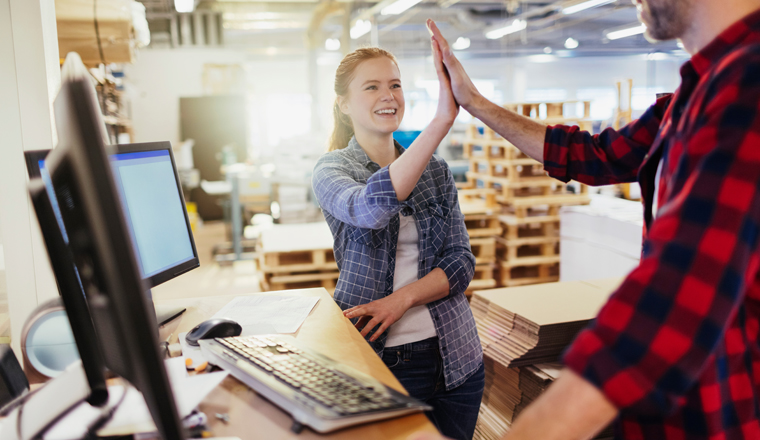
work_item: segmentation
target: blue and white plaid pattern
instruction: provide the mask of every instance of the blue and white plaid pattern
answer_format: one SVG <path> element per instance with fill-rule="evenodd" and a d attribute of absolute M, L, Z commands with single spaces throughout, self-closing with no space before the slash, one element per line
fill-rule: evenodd
<path fill-rule="evenodd" d="M 340 274 L 334 296 L 335 301 L 343 310 L 383 298 L 385 294 L 391 252 L 395 252 L 396 244 L 390 242 L 389 222 L 397 215 L 413 215 L 418 228 L 420 257 L 418 268 L 418 278 L 422 278 L 437 266 L 448 276 L 451 291 L 447 297 L 427 304 L 435 325 L 444 366 L 446 389 L 452 389 L 464 383 L 482 364 L 482 350 L 471 310 L 464 294 L 473 276 L 475 260 L 471 250 L 452 175 L 444 160 L 433 156 L 407 201 L 399 202 L 391 182 L 388 167 L 379 168 L 353 138 L 345 149 L 329 152 L 320 158 L 314 170 L 312 184 L 334 238 L 334 251 Z M 377 353 L 382 357 L 386 333 L 371 344 Z M 403 154 L 403 148 L 397 143 L 396 148 Z"/>

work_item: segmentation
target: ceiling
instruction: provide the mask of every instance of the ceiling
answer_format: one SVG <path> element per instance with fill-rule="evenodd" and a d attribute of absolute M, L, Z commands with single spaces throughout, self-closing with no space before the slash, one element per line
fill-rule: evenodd
<path fill-rule="evenodd" d="M 535 55 L 550 53 L 560 56 L 604 56 L 679 52 L 676 42 L 649 43 L 642 34 L 610 41 L 605 38 L 605 31 L 637 23 L 636 9 L 629 0 L 619 0 L 570 15 L 562 14 L 562 7 L 583 2 L 579 0 L 546 1 L 542 0 L 515 1 L 461 0 L 424 0 L 400 15 L 383 15 L 373 12 L 394 0 L 383 0 L 380 4 L 373 2 L 348 2 L 332 0 L 277 0 L 271 1 L 245 0 L 205 1 L 198 2 L 195 14 L 216 18 L 224 46 L 243 48 L 253 53 L 303 55 L 308 48 L 307 31 L 311 23 L 317 31 L 313 33 L 314 46 L 325 52 L 324 39 L 341 37 L 345 20 L 343 11 L 349 11 L 352 24 L 359 18 L 372 18 L 377 24 L 376 30 L 350 42 L 352 47 L 377 43 L 400 57 L 429 56 L 429 36 L 425 28 L 425 19 L 435 19 L 444 35 L 452 42 L 461 37 L 470 39 L 470 47 L 460 52 L 458 56 L 478 58 Z M 154 46 L 172 46 L 171 30 L 179 21 L 172 0 L 142 0 L 146 7 Z M 526 21 L 525 29 L 497 39 L 486 39 L 486 32 L 512 23 L 517 19 Z M 571 50 L 564 48 L 567 38 L 577 39 L 578 47 Z"/>

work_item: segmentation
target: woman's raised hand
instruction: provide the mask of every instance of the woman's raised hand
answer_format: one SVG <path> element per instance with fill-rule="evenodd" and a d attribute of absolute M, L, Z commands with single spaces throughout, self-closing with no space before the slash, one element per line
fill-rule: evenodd
<path fill-rule="evenodd" d="M 434 64 L 439 82 L 439 96 L 438 107 L 436 113 L 436 118 L 441 118 L 452 125 L 457 116 L 459 111 L 459 106 L 456 101 L 452 92 L 450 79 L 446 68 L 443 63 L 443 58 L 440 46 L 436 40 L 431 37 L 431 42 Z"/>
<path fill-rule="evenodd" d="M 448 77 L 450 86 L 456 102 L 467 110 L 473 104 L 482 97 L 472 82 L 459 61 L 453 53 L 447 41 L 442 35 L 435 23 L 432 19 L 427 19 L 427 25 L 428 29 L 432 36 L 432 40 L 437 44 L 440 58 L 442 62 Z M 438 69 L 438 65 L 436 61 L 436 69 Z"/>

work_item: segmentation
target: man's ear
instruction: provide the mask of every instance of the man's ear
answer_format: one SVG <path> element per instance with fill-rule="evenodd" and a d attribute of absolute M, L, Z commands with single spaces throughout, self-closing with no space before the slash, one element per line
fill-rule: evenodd
<path fill-rule="evenodd" d="M 340 111 L 344 114 L 348 116 L 350 116 L 350 107 L 348 103 L 348 100 L 344 98 L 346 97 L 340 96 L 337 97 Z"/>

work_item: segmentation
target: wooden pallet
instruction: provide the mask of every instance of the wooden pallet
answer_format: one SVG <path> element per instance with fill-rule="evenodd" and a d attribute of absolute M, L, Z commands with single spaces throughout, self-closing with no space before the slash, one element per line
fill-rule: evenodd
<path fill-rule="evenodd" d="M 496 264 L 483 264 L 481 265 L 476 265 L 474 275 L 465 293 L 468 298 L 471 296 L 474 291 L 479 290 L 489 289 L 497 287 L 497 281 L 495 278 Z"/>
<path fill-rule="evenodd" d="M 560 219 L 558 215 L 554 216 L 545 216 L 530 218 L 518 218 L 512 215 L 501 215 L 499 219 L 503 232 L 501 236 L 509 241 L 513 241 L 526 238 L 541 237 L 559 237 Z"/>
<path fill-rule="evenodd" d="M 530 206 L 544 204 L 580 204 L 589 203 L 590 199 L 587 193 L 587 187 L 582 186 L 581 194 L 572 193 L 569 186 L 557 180 L 547 176 L 539 177 L 524 178 L 516 181 L 501 177 L 495 177 L 468 171 L 466 175 L 470 187 L 479 188 L 487 188 L 495 190 L 497 202 L 506 205 L 515 205 Z M 531 199 L 527 202 L 520 199 Z"/>
<path fill-rule="evenodd" d="M 556 236 L 554 237 L 536 237 L 520 238 L 513 240 L 507 240 L 502 237 L 496 237 L 497 248 L 497 259 L 501 262 L 508 262 L 511 266 L 523 265 L 535 262 L 538 257 L 559 257 L 559 250 L 560 238 Z"/>
<path fill-rule="evenodd" d="M 487 238 L 471 238 L 470 241 L 471 248 L 476 260 L 476 265 L 478 265 L 496 262 L 496 237 L 489 237 Z"/>
<path fill-rule="evenodd" d="M 542 164 L 532 159 L 519 159 L 511 161 L 504 159 L 495 159 L 475 158 L 470 160 L 470 171 L 478 174 L 496 177 L 506 178 L 512 181 L 517 181 L 522 179 L 547 176 Z"/>
<path fill-rule="evenodd" d="M 332 294 L 334 291 L 340 273 L 336 271 L 330 271 L 328 272 L 320 272 L 289 274 L 262 274 L 261 281 L 262 291 L 272 291 L 322 287 L 326 289 Z"/>
<path fill-rule="evenodd" d="M 510 265 L 510 262 L 499 262 L 499 281 L 501 286 L 508 287 L 558 281 L 559 279 L 559 256 L 555 257 L 540 257 L 536 258 L 532 261 L 528 260 L 523 260 L 527 264 L 516 266 Z"/>
<path fill-rule="evenodd" d="M 554 120 L 555 119 L 575 120 L 582 119 L 590 119 L 590 113 L 591 101 L 569 100 L 571 101 L 543 102 L 521 103 L 510 103 L 503 106 L 504 108 L 534 119 L 538 119 L 539 113 L 540 106 L 546 106 L 546 119 Z M 579 103 L 583 103 L 583 115 L 574 114 L 570 116 L 565 110 L 565 105 L 576 105 Z"/>
<path fill-rule="evenodd" d="M 466 214 L 464 217 L 465 224 L 468 234 L 472 238 L 498 236 L 502 234 L 502 228 L 497 214 L 492 214 Z"/>
<path fill-rule="evenodd" d="M 291 273 L 330 270 L 337 270 L 337 265 L 332 249 L 320 249 L 316 250 L 309 250 L 286 252 L 273 252 L 267 253 L 263 251 L 259 251 L 260 256 L 259 261 L 259 268 L 262 272 L 270 274 L 279 273 Z"/>
<path fill-rule="evenodd" d="M 460 183 L 458 186 L 458 200 L 460 205 L 460 209 L 464 215 L 473 214 L 492 214 L 500 211 L 501 207 L 496 201 L 496 190 L 488 188 L 473 188 L 469 187 L 469 183 Z"/>

